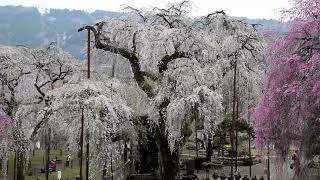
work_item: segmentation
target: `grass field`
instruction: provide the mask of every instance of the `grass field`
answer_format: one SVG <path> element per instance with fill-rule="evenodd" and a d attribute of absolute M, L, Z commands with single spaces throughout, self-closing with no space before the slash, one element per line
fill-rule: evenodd
<path fill-rule="evenodd" d="M 62 151 L 58 150 L 51 150 L 50 153 L 50 159 L 56 159 L 61 160 L 61 162 L 57 164 L 57 171 L 61 171 L 62 173 L 62 179 L 64 180 L 68 180 L 75 179 L 76 176 L 79 175 L 80 168 L 79 167 L 79 159 L 77 158 L 77 154 L 70 151 L 69 152 L 65 150 Z M 27 161 L 25 173 L 25 179 L 28 180 L 45 180 L 45 175 L 47 174 L 40 172 L 41 168 L 44 168 L 44 155 L 45 151 L 43 150 L 35 150 L 34 154 L 33 156 L 33 152 L 28 152 L 28 157 L 27 159 L 29 158 L 31 162 L 31 166 L 29 169 L 27 166 L 29 160 L 27 160 Z M 13 156 L 9 158 L 8 180 L 12 180 L 13 178 L 13 170 L 14 158 Z M 113 170 L 117 169 L 123 165 L 123 161 L 121 159 L 117 159 L 113 161 Z M 66 158 L 68 154 L 71 154 L 72 160 L 72 168 L 66 168 L 65 166 Z M 49 175 L 49 179 L 52 180 L 57 180 L 57 172 L 51 172 Z M 83 176 L 85 173 L 85 160 L 83 160 Z M 99 173 L 95 175 L 98 176 L 102 176 Z M 107 173 L 108 174 L 111 172 Z"/>
<path fill-rule="evenodd" d="M 56 158 L 62 161 L 61 162 L 57 164 L 57 171 L 62 171 L 62 179 L 72 179 L 79 174 L 79 161 L 75 153 L 70 152 L 66 151 L 55 150 L 51 150 L 50 153 L 50 159 L 54 159 Z M 25 176 L 26 180 L 36 180 L 37 178 L 40 180 L 44 180 L 45 178 L 45 173 L 40 173 L 41 168 L 44 168 L 44 150 L 35 150 L 34 154 L 31 152 L 28 153 L 28 156 L 31 162 L 31 167 L 28 169 L 26 164 L 26 174 Z M 8 179 L 13 179 L 13 171 L 14 157 L 12 156 L 9 160 Z M 71 168 L 65 168 L 65 161 L 68 154 L 71 154 L 72 159 L 73 163 L 73 167 Z M 57 178 L 57 172 L 51 172 L 49 176 L 49 179 L 56 180 Z M 85 166 L 83 162 L 84 172 L 85 170 Z M 27 162 L 28 164 L 28 159 Z"/>

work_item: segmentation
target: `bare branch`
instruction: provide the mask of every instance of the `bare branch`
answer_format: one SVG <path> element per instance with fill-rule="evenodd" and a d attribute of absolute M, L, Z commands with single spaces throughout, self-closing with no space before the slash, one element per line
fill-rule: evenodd
<path fill-rule="evenodd" d="M 130 6 L 127 6 L 123 9 L 127 10 L 131 10 L 132 11 L 140 17 L 142 17 L 140 18 L 144 21 L 142 22 L 147 22 L 147 18 L 142 12 L 142 11 L 137 9 Z"/>
<path fill-rule="evenodd" d="M 213 13 L 208 14 L 207 17 L 207 18 L 211 18 L 210 17 L 215 15 L 218 14 L 226 15 L 225 11 L 223 10 L 219 11 L 216 11 Z"/>
<path fill-rule="evenodd" d="M 61 62 L 60 59 L 53 57 L 48 57 L 54 59 L 46 63 L 39 61 L 34 64 L 38 70 L 35 81 L 34 85 L 38 93 L 40 94 L 38 103 L 43 102 L 44 98 L 46 95 L 43 89 L 46 85 L 50 84 L 52 89 L 54 85 L 58 81 L 66 79 L 65 78 L 73 73 L 72 69 L 67 65 Z M 46 75 L 45 76 L 44 78 L 48 78 L 47 80 L 43 82 L 39 82 L 40 75 L 41 76 L 43 76 L 42 73 Z M 39 59 L 44 58 L 42 57 L 38 57 L 34 54 L 31 55 L 33 55 L 35 59 Z M 46 58 L 45 53 L 46 52 L 42 52 L 45 59 Z M 57 66 L 57 68 L 53 68 L 52 66 Z M 49 50 L 51 43 L 47 49 L 48 50 Z M 55 72 L 54 69 L 59 69 Z"/>

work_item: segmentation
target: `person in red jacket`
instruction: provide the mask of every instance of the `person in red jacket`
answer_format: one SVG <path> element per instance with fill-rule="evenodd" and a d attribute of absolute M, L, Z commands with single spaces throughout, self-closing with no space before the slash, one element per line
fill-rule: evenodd
<path fill-rule="evenodd" d="M 51 160 L 49 164 L 49 169 L 51 172 L 55 172 L 56 170 L 56 161 L 55 160 Z"/>

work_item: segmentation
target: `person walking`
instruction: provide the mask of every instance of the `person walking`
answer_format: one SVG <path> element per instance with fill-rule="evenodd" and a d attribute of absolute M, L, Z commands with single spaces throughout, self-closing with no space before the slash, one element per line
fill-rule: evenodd
<path fill-rule="evenodd" d="M 71 156 L 72 155 L 68 154 L 66 160 L 66 167 L 69 167 L 70 165 Z"/>
<path fill-rule="evenodd" d="M 302 179 L 303 179 L 304 171 L 302 167 L 300 157 L 297 150 L 296 150 L 292 156 L 292 160 L 293 162 L 290 166 L 290 168 L 294 170 L 294 175 L 292 179 L 292 180 L 299 179 L 297 180 Z"/>

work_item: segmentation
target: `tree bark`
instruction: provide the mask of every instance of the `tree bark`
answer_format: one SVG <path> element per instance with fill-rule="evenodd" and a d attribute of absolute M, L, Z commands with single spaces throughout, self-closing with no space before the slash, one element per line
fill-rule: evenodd
<path fill-rule="evenodd" d="M 17 175 L 16 174 L 16 168 L 17 162 L 16 161 L 17 157 L 17 153 L 15 151 L 14 156 L 13 169 L 13 180 L 16 180 Z"/>
<path fill-rule="evenodd" d="M 160 112 L 159 126 L 157 127 L 155 135 L 156 135 L 157 145 L 159 151 L 158 154 L 158 158 L 161 176 L 162 180 L 172 180 L 179 179 L 179 148 L 175 148 L 171 152 L 170 147 L 168 141 L 165 125 L 166 119 L 165 113 L 166 109 L 170 102 L 169 99 L 165 99 L 161 104 L 159 114 Z"/>
<path fill-rule="evenodd" d="M 161 178 L 164 180 L 174 180 L 179 178 L 179 150 L 176 150 L 176 149 L 172 152 L 171 152 L 167 139 L 167 137 L 161 135 L 157 137 L 157 145 L 159 150 L 158 154 L 160 171 Z"/>
<path fill-rule="evenodd" d="M 128 142 L 124 141 L 124 145 L 123 154 L 123 162 L 124 164 L 128 161 L 127 160 L 128 154 L 127 156 L 128 152 L 127 143 Z"/>
<path fill-rule="evenodd" d="M 232 158 L 231 166 L 231 170 L 230 175 L 233 176 L 234 174 L 233 169 L 234 163 L 235 149 L 234 138 L 235 140 L 234 133 L 236 117 L 236 96 L 237 76 L 237 56 L 235 56 L 234 67 L 233 87 L 233 107 L 232 120 L 230 133 L 231 151 L 231 160 Z"/>
<path fill-rule="evenodd" d="M 24 175 L 25 159 L 24 161 L 25 157 L 24 150 L 21 148 L 20 147 L 17 151 L 17 160 L 16 158 L 17 166 L 17 180 L 23 180 L 25 179 Z"/>
<path fill-rule="evenodd" d="M 212 141 L 211 134 L 208 134 L 208 142 L 207 146 L 206 153 L 207 162 L 211 162 L 212 150 L 213 150 L 212 147 Z"/>

